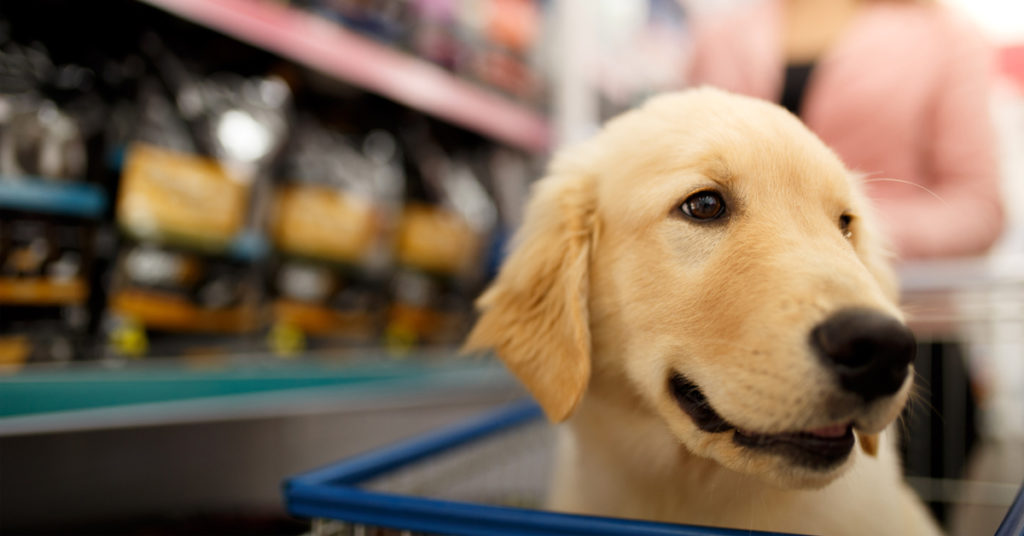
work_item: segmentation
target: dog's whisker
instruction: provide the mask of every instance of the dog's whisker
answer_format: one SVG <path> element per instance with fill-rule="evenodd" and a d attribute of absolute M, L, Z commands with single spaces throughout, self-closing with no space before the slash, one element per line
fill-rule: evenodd
<path fill-rule="evenodd" d="M 938 416 L 942 421 L 944 418 L 941 413 L 929 400 L 930 389 L 925 378 L 915 368 L 915 382 L 908 395 L 907 409 L 910 411 L 917 407 L 923 407 L 931 414 Z"/>
<path fill-rule="evenodd" d="M 953 208 L 952 204 L 949 202 L 941 195 L 929 188 L 920 184 L 910 181 L 888 177 L 880 177 L 861 180 L 863 183 L 886 182 L 896 183 L 914 187 L 919 189 L 925 192 L 949 209 Z M 984 218 L 994 219 L 995 218 L 986 212 L 979 215 Z"/>
<path fill-rule="evenodd" d="M 866 179 L 862 181 L 863 183 L 888 182 L 902 184 L 919 188 L 935 198 L 948 206 L 948 202 L 940 195 L 934 191 L 920 184 L 910 181 L 887 177 Z"/>
<path fill-rule="evenodd" d="M 902 415 L 900 415 L 897 420 L 903 435 L 905 437 L 909 436 L 911 427 L 909 420 Z"/>

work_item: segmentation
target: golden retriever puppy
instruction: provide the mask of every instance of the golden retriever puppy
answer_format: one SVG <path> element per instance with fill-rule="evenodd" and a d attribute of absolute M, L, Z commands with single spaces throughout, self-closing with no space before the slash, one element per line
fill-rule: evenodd
<path fill-rule="evenodd" d="M 534 396 L 553 422 L 567 421 L 560 435 L 550 507 L 562 511 L 703 525 L 831 535 L 934 534 L 939 530 L 902 479 L 893 444 L 883 432 L 900 412 L 910 391 L 915 342 L 898 309 L 896 283 L 855 179 L 834 154 L 792 115 L 773 104 L 709 89 L 660 96 L 610 122 L 595 138 L 556 156 L 548 176 L 537 183 L 513 249 L 498 276 L 478 302 L 482 314 L 467 341 L 467 351 L 493 349 Z"/>

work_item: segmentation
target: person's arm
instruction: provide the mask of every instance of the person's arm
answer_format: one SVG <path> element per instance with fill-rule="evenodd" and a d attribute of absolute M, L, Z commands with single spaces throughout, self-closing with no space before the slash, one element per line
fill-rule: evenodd
<path fill-rule="evenodd" d="M 949 54 L 934 91 L 933 120 L 926 135 L 925 157 L 928 162 L 927 172 L 933 177 L 932 194 L 923 190 L 891 200 L 879 199 L 880 209 L 888 215 L 890 235 L 899 256 L 906 259 L 980 254 L 992 245 L 1004 228 L 1004 211 L 1001 196 L 1001 181 L 994 127 L 989 108 L 994 70 L 992 51 L 985 39 L 966 25 L 950 24 Z"/>

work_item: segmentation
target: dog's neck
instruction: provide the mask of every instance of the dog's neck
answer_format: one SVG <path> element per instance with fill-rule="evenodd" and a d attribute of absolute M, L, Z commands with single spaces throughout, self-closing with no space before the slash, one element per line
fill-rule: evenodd
<path fill-rule="evenodd" d="M 591 389 L 561 430 L 549 507 L 560 511 L 711 526 L 754 528 L 790 533 L 857 534 L 910 533 L 894 527 L 914 527 L 940 533 L 908 491 L 900 492 L 896 457 L 891 448 L 884 449 L 880 458 L 862 460 L 844 483 L 817 490 L 793 490 L 777 488 L 757 478 L 734 472 L 711 460 L 696 455 L 685 448 L 641 398 L 622 389 L 603 390 Z M 857 490 L 879 488 L 879 499 L 857 495 Z M 848 519 L 859 519 L 859 525 L 849 525 Z M 872 514 L 865 518 L 865 507 Z"/>

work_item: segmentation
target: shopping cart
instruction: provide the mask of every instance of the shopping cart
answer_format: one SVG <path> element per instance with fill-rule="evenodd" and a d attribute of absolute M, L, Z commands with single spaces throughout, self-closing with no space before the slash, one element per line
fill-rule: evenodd
<path fill-rule="evenodd" d="M 410 536 L 424 534 L 467 536 L 557 535 L 596 536 L 616 534 L 694 536 L 765 535 L 773 533 L 689 526 L 557 513 L 540 510 L 551 466 L 554 431 L 542 417 L 540 409 L 531 402 L 520 402 L 460 425 L 423 436 L 291 478 L 284 486 L 289 513 L 313 519 L 313 536 Z M 1019 493 L 995 536 L 1024 536 L 1024 494 Z"/>

